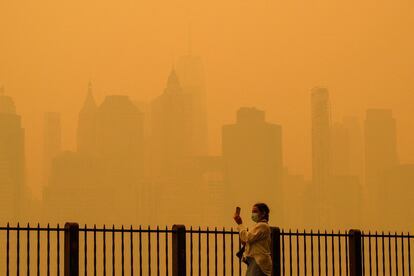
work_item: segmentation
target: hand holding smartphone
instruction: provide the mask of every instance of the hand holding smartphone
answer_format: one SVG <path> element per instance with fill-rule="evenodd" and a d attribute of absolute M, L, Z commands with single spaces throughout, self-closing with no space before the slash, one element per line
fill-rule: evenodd
<path fill-rule="evenodd" d="M 241 207 L 240 209 L 240 207 L 236 207 L 235 216 L 234 214 L 234 219 L 237 224 L 242 224 L 242 220 L 240 216 Z"/>
<path fill-rule="evenodd" d="M 241 208 L 237 206 L 236 208 L 236 212 L 235 212 L 237 216 L 241 216 L 240 215 Z"/>

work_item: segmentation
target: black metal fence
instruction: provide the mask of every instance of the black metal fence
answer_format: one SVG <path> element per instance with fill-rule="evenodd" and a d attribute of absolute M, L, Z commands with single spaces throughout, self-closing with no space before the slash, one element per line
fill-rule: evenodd
<path fill-rule="evenodd" d="M 174 276 L 193 275 L 245 275 L 246 266 L 234 255 L 242 247 L 237 233 L 234 229 L 216 228 L 186 228 L 181 225 L 176 225 L 171 228 L 129 227 L 86 226 L 80 227 L 75 223 L 67 223 L 64 228 L 59 226 L 51 227 L 29 226 L 12 226 L 0 227 L 0 274 L 5 275 L 105 275 L 170 275 Z M 365 233 L 358 230 L 332 232 L 320 231 L 287 231 L 272 227 L 272 245 L 273 275 L 352 275 L 411 275 L 411 241 L 414 237 L 407 233 Z"/>

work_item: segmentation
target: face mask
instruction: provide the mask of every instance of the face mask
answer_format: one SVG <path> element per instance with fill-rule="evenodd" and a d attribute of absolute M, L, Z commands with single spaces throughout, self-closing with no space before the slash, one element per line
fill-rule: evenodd
<path fill-rule="evenodd" d="M 251 219 L 255 222 L 257 223 L 259 221 L 259 217 L 258 213 L 252 213 L 251 215 Z"/>

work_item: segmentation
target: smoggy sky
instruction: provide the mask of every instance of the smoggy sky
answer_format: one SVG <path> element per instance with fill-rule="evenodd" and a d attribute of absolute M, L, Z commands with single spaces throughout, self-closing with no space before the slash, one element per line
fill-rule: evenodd
<path fill-rule="evenodd" d="M 92 80 L 96 97 L 99 103 L 107 94 L 129 94 L 134 100 L 149 101 L 162 92 L 174 59 L 188 52 L 190 25 L 192 53 L 202 56 L 206 73 L 210 132 L 209 137 L 211 154 L 220 154 L 221 125 L 235 121 L 235 111 L 242 105 L 255 106 L 266 111 L 268 120 L 283 125 L 284 153 L 285 165 L 293 172 L 310 176 L 310 88 L 317 85 L 325 85 L 330 89 L 334 120 L 339 120 L 346 115 L 354 115 L 363 119 L 365 110 L 370 107 L 391 108 L 397 121 L 399 155 L 402 162 L 414 162 L 413 128 L 414 104 L 414 39 L 412 33 L 414 26 L 414 2 L 407 0 L 349 1 L 323 0 L 162 0 L 143 1 L 139 0 L 79 0 L 63 1 L 41 0 L 32 1 L 0 0 L 0 83 L 5 85 L 6 93 L 13 97 L 26 129 L 27 165 L 29 183 L 36 193 L 40 191 L 43 115 L 45 111 L 58 111 L 62 113 L 63 145 L 65 149 L 75 149 L 77 115 L 86 94 L 88 79 Z"/>

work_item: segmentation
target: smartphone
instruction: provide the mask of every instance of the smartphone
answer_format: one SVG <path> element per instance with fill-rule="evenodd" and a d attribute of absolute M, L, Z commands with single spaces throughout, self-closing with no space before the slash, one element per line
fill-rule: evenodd
<path fill-rule="evenodd" d="M 239 216 L 240 216 L 241 207 L 240 209 L 240 207 L 236 207 L 236 215 Z"/>

